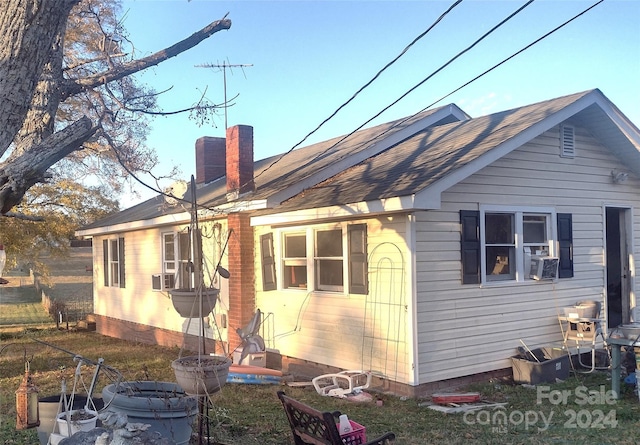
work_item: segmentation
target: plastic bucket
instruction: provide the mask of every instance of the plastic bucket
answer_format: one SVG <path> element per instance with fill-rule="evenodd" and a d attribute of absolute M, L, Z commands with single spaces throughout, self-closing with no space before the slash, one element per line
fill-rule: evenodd
<path fill-rule="evenodd" d="M 40 445 L 47 445 L 50 435 L 53 431 L 56 420 L 60 399 L 60 394 L 44 398 L 40 398 L 38 404 L 40 424 L 37 429 Z M 87 399 L 86 396 L 79 395 L 75 395 L 74 398 L 72 409 L 80 409 L 85 407 Z M 90 409 L 101 409 L 103 405 L 102 399 L 98 398 L 93 398 L 93 404 L 88 405 Z"/>

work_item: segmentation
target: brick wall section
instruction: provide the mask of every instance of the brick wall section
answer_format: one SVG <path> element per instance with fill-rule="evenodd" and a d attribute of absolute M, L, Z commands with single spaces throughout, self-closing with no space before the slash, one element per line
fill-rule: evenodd
<path fill-rule="evenodd" d="M 255 282 L 254 259 L 254 237 L 249 215 L 241 213 L 233 213 L 228 215 L 228 224 L 233 233 L 229 241 L 228 250 L 228 262 L 230 275 L 229 284 L 229 310 L 228 314 L 230 350 L 234 350 L 240 343 L 240 339 L 235 333 L 236 329 L 244 327 L 250 320 L 255 312 Z"/>
<path fill-rule="evenodd" d="M 254 169 L 253 138 L 253 127 L 244 125 L 237 125 L 227 129 L 226 136 L 226 167 L 227 193 L 237 192 L 241 195 L 255 190 L 253 173 Z"/>
<path fill-rule="evenodd" d="M 203 185 L 226 175 L 226 142 L 225 138 L 211 137 L 206 136 L 197 139 L 195 145 L 196 167 L 196 185 Z"/>
<path fill-rule="evenodd" d="M 198 351 L 198 344 L 200 340 L 197 336 L 182 333 L 137 323 L 100 315 L 94 315 L 96 326 L 96 332 L 106 336 L 123 339 L 130 341 L 148 344 L 182 348 L 186 351 Z M 207 353 L 214 352 L 216 342 L 212 339 L 206 339 L 205 347 Z"/>

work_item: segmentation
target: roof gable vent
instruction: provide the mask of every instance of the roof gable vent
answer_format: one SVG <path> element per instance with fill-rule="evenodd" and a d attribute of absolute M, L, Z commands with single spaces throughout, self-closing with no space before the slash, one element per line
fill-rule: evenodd
<path fill-rule="evenodd" d="M 563 157 L 571 158 L 575 157 L 575 134 L 574 127 L 569 125 L 560 125 L 560 156 Z"/>

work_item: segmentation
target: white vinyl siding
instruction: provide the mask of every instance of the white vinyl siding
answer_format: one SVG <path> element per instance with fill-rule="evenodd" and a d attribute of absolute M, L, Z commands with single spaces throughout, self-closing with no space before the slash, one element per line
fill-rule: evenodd
<path fill-rule="evenodd" d="M 559 127 L 555 127 L 444 192 L 441 210 L 417 213 L 416 253 L 418 354 L 419 382 L 425 383 L 510 367 L 510 357 L 514 355 L 520 338 L 533 348 L 561 341 L 561 334 L 557 319 L 557 311 L 580 300 L 602 300 L 604 289 L 603 205 L 612 203 L 633 208 L 636 234 L 640 220 L 639 182 L 630 178 L 625 184 L 613 184 L 610 171 L 623 165 L 583 129 L 575 126 L 575 147 L 581 155 L 574 158 L 562 158 L 558 156 Z M 573 214 L 574 278 L 554 281 L 503 282 L 498 285 L 462 285 L 461 280 L 460 247 L 460 210 L 479 210 L 482 205 L 512 207 L 522 206 L 552 208 L 558 213 Z"/>
<path fill-rule="evenodd" d="M 94 310 L 96 314 L 115 318 L 140 324 L 143 330 L 145 325 L 181 332 L 188 328 L 184 318 L 180 317 L 173 306 L 168 291 L 154 291 L 152 287 L 153 277 L 162 273 L 163 263 L 163 234 L 168 232 L 177 233 L 186 233 L 186 226 L 176 226 L 126 232 L 125 254 L 126 262 L 126 288 L 105 287 L 94 281 Z M 205 278 L 206 285 L 219 259 L 219 253 L 226 237 L 224 226 L 221 232 L 212 228 L 213 224 L 205 221 L 200 226 L 209 235 L 203 242 Z M 95 237 L 94 242 L 94 263 L 102 266 L 103 250 L 102 240 L 110 237 Z M 216 306 L 214 312 L 218 313 L 228 307 L 227 294 L 228 280 L 217 280 L 216 285 L 222 287 L 221 298 L 225 299 L 224 303 Z M 199 332 L 199 323 L 193 322 L 189 324 L 189 333 L 197 336 Z M 210 325 L 206 325 L 207 336 L 212 339 L 214 334 Z M 131 339 L 135 341 L 135 332 L 131 332 Z M 222 265 L 226 266 L 226 258 Z"/>
<path fill-rule="evenodd" d="M 349 294 L 345 282 L 343 292 L 319 291 L 297 287 L 288 289 L 282 286 L 277 290 L 262 291 L 258 286 L 256 305 L 265 313 L 272 313 L 273 335 L 267 335 L 265 339 L 268 346 L 276 348 L 284 355 L 347 369 L 371 369 L 397 381 L 412 382 L 412 344 L 409 339 L 412 334 L 412 325 L 408 308 L 411 304 L 410 287 L 407 281 L 411 273 L 411 257 L 407 244 L 408 215 L 393 215 L 380 220 L 376 219 L 349 221 L 349 225 L 366 223 L 366 236 L 368 256 L 368 294 Z M 342 225 L 305 225 L 311 232 L 288 228 L 256 227 L 255 239 L 259 240 L 264 233 L 274 232 L 274 239 L 282 239 L 284 234 L 314 233 L 315 229 L 334 229 Z M 275 242 L 275 258 L 283 258 L 283 242 Z M 261 275 L 260 255 L 256 255 L 256 272 Z M 288 262 L 279 261 L 279 277 L 282 276 L 282 266 Z M 311 243 L 307 243 L 307 252 L 313 252 Z M 343 262 L 348 254 L 343 245 Z M 291 260 L 296 257 L 291 253 L 285 256 Z M 335 254 L 320 257 L 335 259 Z M 346 224 L 341 237 L 346 237 Z M 261 282 L 263 277 L 257 276 L 256 281 Z"/>

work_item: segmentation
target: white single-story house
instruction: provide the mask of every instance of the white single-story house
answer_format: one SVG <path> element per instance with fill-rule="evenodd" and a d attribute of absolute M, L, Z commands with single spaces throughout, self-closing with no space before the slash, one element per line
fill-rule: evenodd
<path fill-rule="evenodd" d="M 454 104 L 254 162 L 252 127 L 229 127 L 226 138 L 201 137 L 196 143 L 196 199 L 204 253 L 206 283 L 221 288 L 219 303 L 207 318 L 206 336 L 216 341 L 217 351 L 231 352 L 240 342 L 235 330 L 245 325 L 258 308 L 263 313 L 262 334 L 269 348 L 277 349 L 286 363 L 312 363 L 340 369 L 374 370 L 393 386 L 418 394 L 452 379 L 467 379 L 511 369 L 510 358 L 522 341 L 532 348 L 562 340 L 557 314 L 580 300 L 600 300 L 609 328 L 629 320 L 629 311 L 636 303 L 636 253 L 640 253 L 640 130 L 598 90 L 591 90 L 472 119 Z M 173 309 L 169 291 L 188 281 L 188 228 L 191 222 L 191 186 L 182 201 L 159 196 L 83 228 L 77 235 L 94 238 L 94 301 L 97 330 L 108 335 L 180 346 L 186 334 L 199 332 Z M 231 272 L 230 280 L 220 280 L 213 272 L 218 261 Z M 537 272 L 537 264 L 559 266 Z"/>

